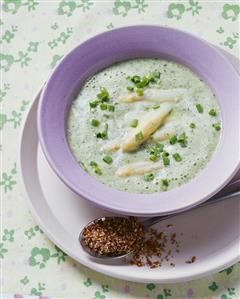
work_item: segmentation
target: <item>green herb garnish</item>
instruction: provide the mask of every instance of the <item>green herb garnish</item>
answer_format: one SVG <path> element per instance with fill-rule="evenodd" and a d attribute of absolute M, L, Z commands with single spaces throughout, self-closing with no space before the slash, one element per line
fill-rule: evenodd
<path fill-rule="evenodd" d="M 95 161 L 91 161 L 90 164 L 91 167 L 97 167 L 98 165 Z"/>
<path fill-rule="evenodd" d="M 100 91 L 97 95 L 98 99 L 99 99 L 103 102 L 108 102 L 110 98 L 109 94 L 106 88 L 102 87 L 101 86 Z"/>
<path fill-rule="evenodd" d="M 105 103 L 100 103 L 100 109 L 103 110 L 107 110 L 108 105 Z"/>
<path fill-rule="evenodd" d="M 132 129 L 133 128 L 136 128 L 138 125 L 138 120 L 136 119 L 134 119 L 131 124 Z"/>
<path fill-rule="evenodd" d="M 100 122 L 96 119 L 92 119 L 91 124 L 92 126 L 97 127 L 99 126 Z"/>
<path fill-rule="evenodd" d="M 156 105 L 151 108 L 155 109 L 159 109 L 160 107 L 160 105 Z"/>
<path fill-rule="evenodd" d="M 108 124 L 105 124 L 105 130 L 101 132 L 98 132 L 96 135 L 97 138 L 102 139 L 107 139 L 108 135 Z"/>
<path fill-rule="evenodd" d="M 165 179 L 162 179 L 161 182 L 161 187 L 162 191 L 167 191 L 169 184 L 169 180 Z"/>
<path fill-rule="evenodd" d="M 196 124 L 195 123 L 191 123 L 190 126 L 190 128 L 194 129 L 195 127 L 196 129 Z"/>
<path fill-rule="evenodd" d="M 127 90 L 131 92 L 134 91 L 134 87 L 130 86 L 129 87 L 128 85 Z"/>
<path fill-rule="evenodd" d="M 182 160 L 181 156 L 177 153 L 175 153 L 172 155 L 174 159 L 178 162 L 182 161 Z"/>
<path fill-rule="evenodd" d="M 221 126 L 220 123 L 214 123 L 212 126 L 214 127 L 216 131 L 220 131 L 221 130 Z"/>
<path fill-rule="evenodd" d="M 101 175 L 102 175 L 102 172 L 98 165 L 95 161 L 91 161 L 90 164 L 90 165 L 96 174 Z"/>
<path fill-rule="evenodd" d="M 169 138 L 169 143 L 172 145 L 174 145 L 178 140 L 176 135 L 172 136 Z"/>
<path fill-rule="evenodd" d="M 115 110 L 115 106 L 113 105 L 108 105 L 108 107 L 107 107 L 109 112 L 114 112 Z"/>
<path fill-rule="evenodd" d="M 137 75 L 134 75 L 136 76 L 130 77 L 130 80 L 135 84 L 141 82 L 141 77 Z"/>
<path fill-rule="evenodd" d="M 199 113 L 203 113 L 204 110 L 202 105 L 201 104 L 197 104 L 196 106 L 197 110 Z"/>
<path fill-rule="evenodd" d="M 187 137 L 185 133 L 185 132 L 181 134 L 178 136 L 178 142 L 181 146 L 181 147 L 185 148 L 183 147 L 187 147 Z"/>
<path fill-rule="evenodd" d="M 103 159 L 104 162 L 110 165 L 110 163 L 111 165 L 113 161 L 112 157 L 108 156 L 104 156 Z"/>
<path fill-rule="evenodd" d="M 159 158 L 159 156 L 155 154 L 150 154 L 149 157 L 150 160 L 154 162 L 158 160 Z"/>
<path fill-rule="evenodd" d="M 164 166 L 166 166 L 170 165 L 170 160 L 168 156 L 169 156 L 169 153 L 165 151 L 162 153 L 162 157 Z"/>
<path fill-rule="evenodd" d="M 136 92 L 138 96 L 142 96 L 143 94 L 143 89 L 138 88 L 137 87 Z"/>
<path fill-rule="evenodd" d="M 153 180 L 155 176 L 154 175 L 153 173 L 148 173 L 150 174 L 145 174 L 144 176 L 144 180 L 147 182 L 149 182 Z"/>
<path fill-rule="evenodd" d="M 144 137 L 142 133 L 143 132 L 140 132 L 136 134 L 135 137 L 136 141 L 140 141 L 144 139 Z"/>
<path fill-rule="evenodd" d="M 92 108 L 96 108 L 99 103 L 99 102 L 100 101 L 96 100 L 94 101 L 93 101 L 89 103 L 91 109 Z"/>
<path fill-rule="evenodd" d="M 163 151 L 164 147 L 164 145 L 160 143 L 156 144 L 155 144 L 151 146 L 150 145 L 149 152 L 150 152 L 149 159 L 153 161 L 157 161 L 159 159 L 160 155 Z"/>
<path fill-rule="evenodd" d="M 212 116 L 216 116 L 217 114 L 216 110 L 214 109 L 210 109 L 209 111 L 209 115 Z"/>

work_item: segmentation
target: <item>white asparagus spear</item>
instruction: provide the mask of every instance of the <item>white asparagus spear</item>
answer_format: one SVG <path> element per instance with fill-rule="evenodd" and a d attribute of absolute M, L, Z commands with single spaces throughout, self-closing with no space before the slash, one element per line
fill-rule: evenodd
<path fill-rule="evenodd" d="M 158 131 L 153 134 L 151 139 L 149 139 L 149 141 L 150 143 L 155 142 L 163 141 L 168 139 L 176 134 L 176 130 L 172 129 L 164 130 L 159 129 L 161 130 Z"/>
<path fill-rule="evenodd" d="M 155 132 L 163 122 L 165 118 L 170 112 L 172 109 L 172 104 L 170 103 L 163 103 L 160 108 L 156 109 L 154 109 L 148 112 L 139 120 L 139 124 L 138 127 L 131 130 L 129 132 L 123 139 L 122 143 L 121 148 L 123 152 L 127 152 L 134 151 L 149 138 L 151 134 Z"/>
<path fill-rule="evenodd" d="M 186 91 L 186 89 L 181 88 L 171 89 L 167 89 L 147 88 L 149 89 L 145 89 L 142 96 L 136 95 L 138 94 L 134 93 L 127 94 L 121 97 L 119 97 L 119 102 L 124 103 L 131 103 L 139 101 L 146 101 L 158 103 L 167 102 L 178 102 L 182 96 Z"/>
<path fill-rule="evenodd" d="M 125 177 L 137 175 L 143 175 L 143 174 L 158 170 L 158 169 L 162 168 L 162 163 L 160 162 L 137 162 L 135 163 L 129 164 L 125 166 L 121 167 L 117 170 L 116 175 L 120 176 L 121 177 Z"/>
<path fill-rule="evenodd" d="M 103 146 L 101 150 L 108 153 L 113 153 L 119 150 L 120 148 L 120 141 L 117 137 L 117 139 L 112 140 L 108 142 L 108 143 Z"/>

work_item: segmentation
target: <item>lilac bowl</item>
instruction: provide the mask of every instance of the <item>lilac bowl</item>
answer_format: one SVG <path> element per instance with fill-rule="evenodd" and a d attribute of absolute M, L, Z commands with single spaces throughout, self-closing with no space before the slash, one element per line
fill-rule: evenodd
<path fill-rule="evenodd" d="M 39 104 L 38 117 L 38 128 L 40 143 L 47 159 L 51 166 L 64 183 L 76 193 L 85 199 L 107 210 L 126 215 L 145 216 L 160 215 L 179 212 L 197 205 L 211 197 L 227 184 L 239 168 L 240 155 L 239 148 L 240 141 L 239 126 L 240 115 L 239 98 L 239 75 L 222 53 L 207 43 L 191 35 L 174 29 L 154 26 L 134 26 L 108 31 L 88 40 L 71 51 L 62 61 L 54 71 L 43 90 Z M 81 85 L 90 76 L 110 65 L 117 62 L 138 57 L 150 57 L 161 58 L 178 62 L 183 64 L 190 68 L 202 78 L 211 87 L 217 98 L 220 106 L 223 123 L 220 141 L 212 159 L 201 173 L 188 183 L 182 186 L 167 192 L 148 194 L 135 194 L 116 190 L 101 183 L 84 171 L 76 161 L 68 145 L 66 134 L 66 122 L 69 108 Z"/>

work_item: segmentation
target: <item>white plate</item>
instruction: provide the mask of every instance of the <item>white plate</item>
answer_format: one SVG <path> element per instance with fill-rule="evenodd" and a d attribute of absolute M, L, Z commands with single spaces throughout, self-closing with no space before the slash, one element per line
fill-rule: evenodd
<path fill-rule="evenodd" d="M 20 159 L 23 182 L 27 200 L 33 216 L 50 239 L 71 257 L 86 266 L 97 271 L 120 279 L 138 282 L 175 283 L 181 281 L 193 280 L 221 270 L 237 262 L 240 256 L 240 221 L 239 217 L 240 205 L 240 198 L 223 202 L 213 206 L 200 209 L 175 217 L 169 221 L 165 221 L 157 225 L 158 229 L 165 228 L 167 223 L 173 223 L 176 227 L 169 229 L 169 232 L 183 233 L 183 236 L 179 237 L 181 244 L 181 252 L 174 257 L 175 268 L 165 265 L 160 268 L 152 270 L 145 267 L 140 268 L 133 266 L 121 264 L 117 265 L 102 264 L 87 256 L 82 250 L 78 242 L 78 235 L 83 226 L 94 218 L 112 214 L 93 206 L 73 193 L 62 183 L 49 166 L 39 146 L 36 125 L 36 113 L 38 100 L 37 96 L 25 121 L 21 140 Z M 184 262 L 193 256 L 197 256 L 197 261 L 191 265 Z"/>

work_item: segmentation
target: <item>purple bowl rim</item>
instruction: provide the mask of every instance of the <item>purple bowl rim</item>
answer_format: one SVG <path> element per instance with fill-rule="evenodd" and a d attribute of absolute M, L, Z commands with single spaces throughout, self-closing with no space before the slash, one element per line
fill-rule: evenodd
<path fill-rule="evenodd" d="M 170 209 L 165 212 L 137 212 L 129 211 L 128 208 L 115 208 L 111 207 L 111 204 L 105 204 L 94 199 L 90 196 L 82 191 L 81 188 L 77 189 L 72 184 L 64 174 L 64 173 L 57 168 L 50 155 L 44 140 L 44 134 L 43 129 L 41 125 L 41 108 L 43 104 L 45 93 L 48 87 L 51 82 L 53 74 L 60 68 L 73 52 L 77 51 L 79 47 L 84 45 L 98 37 L 103 37 L 110 32 L 117 32 L 123 30 L 134 29 L 164 29 L 179 33 L 189 37 L 196 42 L 200 42 L 215 52 L 231 67 L 233 72 L 239 77 L 239 75 L 235 68 L 234 68 L 224 54 L 217 48 L 200 38 L 199 38 L 192 34 L 181 30 L 166 26 L 144 25 L 136 25 L 132 26 L 126 26 L 103 32 L 92 37 L 77 45 L 67 53 L 58 65 L 53 70 L 44 86 L 40 96 L 38 107 L 38 112 L 37 123 L 39 140 L 44 154 L 49 164 L 54 171 L 61 180 L 74 192 L 79 195 L 84 199 L 89 201 L 93 204 L 101 207 L 112 212 L 118 213 L 126 215 L 145 216 L 151 216 L 162 215 L 181 212 L 182 211 L 187 210 L 197 205 L 213 196 L 223 188 L 234 176 L 240 168 L 240 160 L 236 164 L 230 175 L 213 191 L 203 198 L 196 201 L 196 200 L 190 204 L 183 207 L 184 208 Z M 130 196 L 138 195 L 140 194 L 125 192 L 124 190 L 125 195 L 126 193 Z M 156 193 L 151 193 L 147 196 L 150 196 Z M 104 185 L 106 189 L 110 187 Z M 191 181 L 187 184 L 191 183 L 192 179 Z M 120 191 L 116 189 L 115 191 Z"/>

